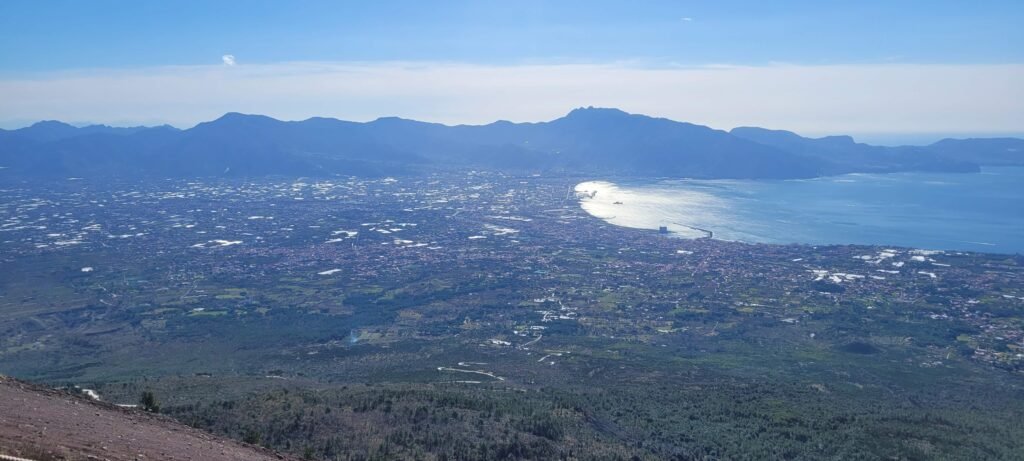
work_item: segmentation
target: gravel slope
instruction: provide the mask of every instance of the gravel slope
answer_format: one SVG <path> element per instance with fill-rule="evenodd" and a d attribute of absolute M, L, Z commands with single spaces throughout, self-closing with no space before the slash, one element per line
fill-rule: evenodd
<path fill-rule="evenodd" d="M 169 418 L 109 404 L 0 376 L 0 455 L 17 456 L 38 460 L 58 459 L 157 460 L 240 460 L 252 461 L 293 459 L 286 456 L 231 440 L 226 440 L 183 425 Z"/>

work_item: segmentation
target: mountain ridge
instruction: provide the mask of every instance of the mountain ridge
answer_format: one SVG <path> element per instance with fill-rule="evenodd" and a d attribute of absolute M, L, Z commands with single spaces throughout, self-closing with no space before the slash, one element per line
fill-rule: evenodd
<path fill-rule="evenodd" d="M 857 172 L 929 171 L 977 172 L 982 164 L 1024 165 L 1024 141 L 1013 138 L 945 140 L 926 146 L 879 147 L 857 142 L 850 136 L 807 138 L 788 131 L 742 126 L 729 131 L 609 108 L 580 107 L 552 121 L 520 123 L 499 120 L 485 125 L 449 125 L 385 116 L 366 123 L 317 116 L 299 121 L 282 121 L 263 115 L 233 112 L 184 130 L 168 126 L 124 128 L 94 125 L 78 128 L 59 121 L 46 121 L 16 130 L 0 131 L 0 179 L 22 179 L 69 176 L 86 177 L 152 176 L 157 177 L 256 176 L 267 175 L 329 176 L 334 175 L 371 176 L 418 173 L 448 169 L 479 168 L 508 171 L 577 174 L 600 174 L 715 179 L 797 179 Z"/>

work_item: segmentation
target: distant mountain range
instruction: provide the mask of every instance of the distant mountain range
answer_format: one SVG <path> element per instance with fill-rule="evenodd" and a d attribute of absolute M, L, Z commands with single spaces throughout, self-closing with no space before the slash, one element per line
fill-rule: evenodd
<path fill-rule="evenodd" d="M 805 138 L 791 132 L 745 127 L 726 132 L 703 126 L 600 108 L 580 108 L 559 119 L 538 123 L 514 123 L 503 121 L 477 126 L 452 126 L 395 118 L 382 118 L 365 124 L 321 117 L 289 123 L 264 116 L 232 113 L 183 131 L 169 126 L 120 128 L 96 125 L 79 128 L 56 121 L 44 121 L 22 129 L 0 131 L 0 180 L 73 177 L 148 177 L 394 175 L 464 168 L 474 168 L 521 172 L 703 178 L 804 178 L 855 172 L 931 171 L 977 172 L 981 165 L 1024 165 L 1024 140 L 1011 138 L 944 140 L 928 146 L 881 147 L 857 143 L 848 136 Z"/>

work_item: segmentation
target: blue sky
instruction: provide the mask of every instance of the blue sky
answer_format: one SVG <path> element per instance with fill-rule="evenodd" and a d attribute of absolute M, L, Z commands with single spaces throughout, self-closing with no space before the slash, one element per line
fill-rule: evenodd
<path fill-rule="evenodd" d="M 723 1 L 556 1 L 348 2 L 331 1 L 279 2 L 255 1 L 5 1 L 0 3 L 0 70 L 28 71 L 76 68 L 187 65 L 219 62 L 222 54 L 234 54 L 240 62 L 265 63 L 288 61 L 448 61 L 496 63 L 631 60 L 635 59 L 686 64 L 764 64 L 782 62 L 809 64 L 883 62 L 948 63 L 1015 63 L 1024 61 L 1024 2 L 1018 1 Z"/>
<path fill-rule="evenodd" d="M 1019 87 L 1007 82 L 1017 78 L 1024 60 L 1024 1 L 669 1 L 347 2 L 185 1 L 0 1 L 0 97 L 16 97 L 29 86 L 42 95 L 47 84 L 56 96 L 51 101 L 37 95 L 0 111 L 0 126 L 13 126 L 46 116 L 121 124 L 165 121 L 184 126 L 228 109 L 245 109 L 289 118 L 322 115 L 364 119 L 377 115 L 431 116 L 443 122 L 483 122 L 497 114 L 459 102 L 446 111 L 449 88 L 423 88 L 412 71 L 391 95 L 379 90 L 376 99 L 353 97 L 351 92 L 322 93 L 331 104 L 301 103 L 286 97 L 295 90 L 281 89 L 278 101 L 236 92 L 231 99 L 197 91 L 196 87 L 231 56 L 240 75 L 222 76 L 224 87 L 253 84 L 254 74 L 267 85 L 266 75 L 306 75 L 308 85 L 327 87 L 358 63 L 366 81 L 345 80 L 348 85 L 375 85 L 371 80 L 412 68 L 443 70 L 470 66 L 512 76 L 483 89 L 479 80 L 461 82 L 484 93 L 519 88 L 515 102 L 550 96 L 549 88 L 574 89 L 564 78 L 580 78 L 577 72 L 561 72 L 572 65 L 608 73 L 607 85 L 580 86 L 579 95 L 559 103 L 630 105 L 629 92 L 605 98 L 613 82 L 629 84 L 619 70 L 743 68 L 775 73 L 781 65 L 806 70 L 798 77 L 816 83 L 836 67 L 866 72 L 860 84 L 849 82 L 792 95 L 795 102 L 861 90 L 868 94 L 905 89 L 916 73 L 922 79 L 936 78 L 922 98 L 960 91 L 1003 91 L 1006 97 L 1020 96 Z M 832 123 L 814 125 L 821 113 L 805 121 L 774 115 L 753 99 L 749 107 L 729 106 L 753 116 L 701 116 L 700 108 L 672 109 L 689 101 L 668 99 L 664 108 L 637 102 L 635 109 L 715 125 L 763 123 L 817 133 L 836 131 L 857 114 L 844 114 Z M 952 130 L 1002 132 L 1024 130 L 1008 118 L 1021 114 L 1019 107 L 996 107 L 996 112 L 965 114 L 966 122 L 925 120 L 877 127 L 851 122 L 851 132 L 948 132 Z M 115 82 L 165 81 L 161 91 L 182 92 L 170 100 L 116 91 Z M 534 111 L 510 110 L 508 119 L 538 120 L 557 115 L 553 106 Z M 78 96 L 74 91 L 115 91 L 108 107 Z M 435 93 L 409 102 L 404 84 Z M 550 85 L 546 86 L 532 66 L 550 66 Z M 978 78 L 985 85 L 995 81 L 996 89 L 959 88 Z M 678 85 L 694 85 L 695 74 L 679 73 Z M 641 77 L 659 80 L 668 92 L 673 83 L 648 73 Z M 705 90 L 725 94 L 736 90 L 722 85 Z M 756 73 L 742 72 L 744 78 L 757 79 Z M 864 115 L 883 107 L 864 107 Z M 740 88 L 745 81 L 727 78 Z M 430 102 L 430 111 L 417 106 Z M 474 78 L 473 71 L 458 78 Z M 999 96 L 986 93 L 979 100 Z M 975 112 L 985 107 L 964 107 Z"/>

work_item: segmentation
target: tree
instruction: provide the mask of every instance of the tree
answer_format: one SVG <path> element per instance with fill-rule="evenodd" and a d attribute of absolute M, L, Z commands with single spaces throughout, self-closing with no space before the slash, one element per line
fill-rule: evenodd
<path fill-rule="evenodd" d="M 159 413 L 160 409 L 159 405 L 156 401 L 154 394 L 150 391 L 143 391 L 140 402 L 143 409 L 148 412 Z"/>
<path fill-rule="evenodd" d="M 262 436 L 259 431 L 252 428 L 248 428 L 243 435 L 243 442 L 251 444 L 259 444 L 262 438 Z"/>

